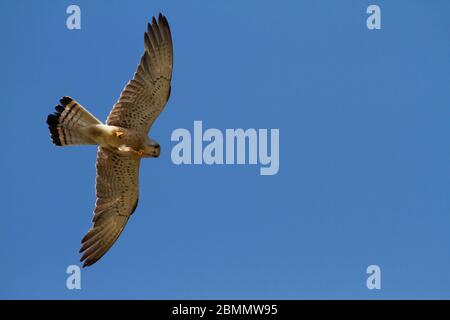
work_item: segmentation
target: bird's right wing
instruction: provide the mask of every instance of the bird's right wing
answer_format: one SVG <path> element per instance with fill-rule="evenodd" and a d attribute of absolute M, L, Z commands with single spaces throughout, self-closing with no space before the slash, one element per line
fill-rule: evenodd
<path fill-rule="evenodd" d="M 94 212 L 93 225 L 82 240 L 82 246 L 80 250 L 83 254 L 80 261 L 84 262 L 83 267 L 91 265 L 100 259 L 110 248 L 121 234 L 129 218 L 136 208 L 138 201 L 138 181 L 140 160 L 136 160 L 126 157 L 122 157 L 118 154 L 101 147 L 99 147 L 97 158 L 96 196 L 97 194 L 96 206 Z"/>
<path fill-rule="evenodd" d="M 169 25 L 165 17 L 160 14 L 158 18 L 158 23 L 154 17 L 151 24 L 148 24 L 148 29 L 144 36 L 145 50 L 133 79 L 128 83 L 122 92 L 119 99 L 111 111 L 107 120 L 107 124 L 142 131 L 148 132 L 152 124 L 161 112 L 169 99 L 170 93 L 170 84 L 172 76 L 173 58 L 173 52 L 172 39 Z"/>

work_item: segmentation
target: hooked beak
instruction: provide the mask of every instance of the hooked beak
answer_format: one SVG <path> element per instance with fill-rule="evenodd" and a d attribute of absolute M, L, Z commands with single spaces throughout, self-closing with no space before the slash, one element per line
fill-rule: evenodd
<path fill-rule="evenodd" d="M 145 147 L 145 156 L 148 157 L 155 157 L 153 158 L 159 157 L 160 153 L 160 145 L 154 139 L 148 138 L 147 143 Z"/>
<path fill-rule="evenodd" d="M 159 144 L 155 144 L 157 145 L 147 146 L 144 155 L 144 157 L 150 157 L 155 158 L 159 157 L 160 153 L 160 148 Z"/>
<path fill-rule="evenodd" d="M 155 158 L 160 156 L 160 149 L 161 149 L 159 144 L 157 144 L 157 145 L 153 147 L 153 157 L 155 157 Z"/>

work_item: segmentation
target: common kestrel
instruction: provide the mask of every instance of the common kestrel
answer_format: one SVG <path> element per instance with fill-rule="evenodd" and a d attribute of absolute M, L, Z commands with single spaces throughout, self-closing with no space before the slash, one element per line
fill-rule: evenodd
<path fill-rule="evenodd" d="M 82 240 L 81 248 L 83 267 L 91 265 L 100 259 L 111 247 L 121 234 L 128 220 L 137 207 L 139 195 L 138 183 L 140 160 L 144 157 L 159 157 L 160 147 L 156 141 L 148 137 L 148 133 L 153 123 L 165 106 L 170 95 L 173 60 L 172 38 L 168 22 L 160 13 L 158 19 L 153 18 L 144 35 L 144 44 L 145 50 L 132 80 L 126 85 L 104 124 L 85 109 L 76 101 L 69 97 L 63 97 L 54 114 L 48 115 L 47 122 L 53 143 L 58 146 L 87 145 L 98 145 L 96 169 L 96 202 L 92 226 Z"/>

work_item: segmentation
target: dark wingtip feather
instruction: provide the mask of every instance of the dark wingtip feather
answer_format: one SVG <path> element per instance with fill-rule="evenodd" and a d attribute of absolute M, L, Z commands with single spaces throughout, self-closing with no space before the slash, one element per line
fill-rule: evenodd
<path fill-rule="evenodd" d="M 99 256 L 95 257 L 86 257 L 81 259 L 81 261 L 85 260 L 83 264 L 83 268 L 86 267 L 90 266 L 97 262 L 101 257 L 102 256 Z"/>
<path fill-rule="evenodd" d="M 158 22 L 161 23 L 161 22 L 164 18 L 163 14 L 160 12 L 158 16 Z"/>
<path fill-rule="evenodd" d="M 93 229 L 92 228 L 88 230 L 88 231 L 83 238 L 82 237 L 81 243 L 83 243 L 89 240 L 95 233 Z"/>
<path fill-rule="evenodd" d="M 163 16 L 162 19 L 163 22 L 168 28 L 169 26 L 168 22 L 165 16 Z"/>
<path fill-rule="evenodd" d="M 130 216 L 134 213 L 138 205 L 139 199 L 138 197 L 137 199 L 134 206 L 133 206 L 132 210 L 130 214 Z"/>

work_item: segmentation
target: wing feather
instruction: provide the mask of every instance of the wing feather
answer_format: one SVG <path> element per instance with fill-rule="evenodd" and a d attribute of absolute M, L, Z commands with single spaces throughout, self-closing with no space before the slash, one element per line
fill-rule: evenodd
<path fill-rule="evenodd" d="M 173 49 L 171 32 L 166 18 L 161 13 L 157 21 L 153 16 L 152 23 L 148 25 L 147 31 L 144 35 L 144 44 L 145 50 L 132 80 L 126 85 L 108 117 L 107 124 L 133 129 L 140 130 L 148 132 L 154 121 L 162 111 L 168 100 L 170 91 L 170 82 L 172 77 L 173 59 Z"/>
<path fill-rule="evenodd" d="M 96 197 L 97 195 L 96 206 L 94 210 L 93 225 L 82 240 L 82 245 L 79 253 L 83 253 L 80 261 L 84 262 L 83 266 L 87 266 L 91 265 L 100 259 L 110 248 L 115 242 L 123 230 L 129 218 L 135 209 L 138 201 L 138 181 L 140 161 L 129 158 L 123 157 L 105 148 L 99 147 L 97 158 Z"/>

